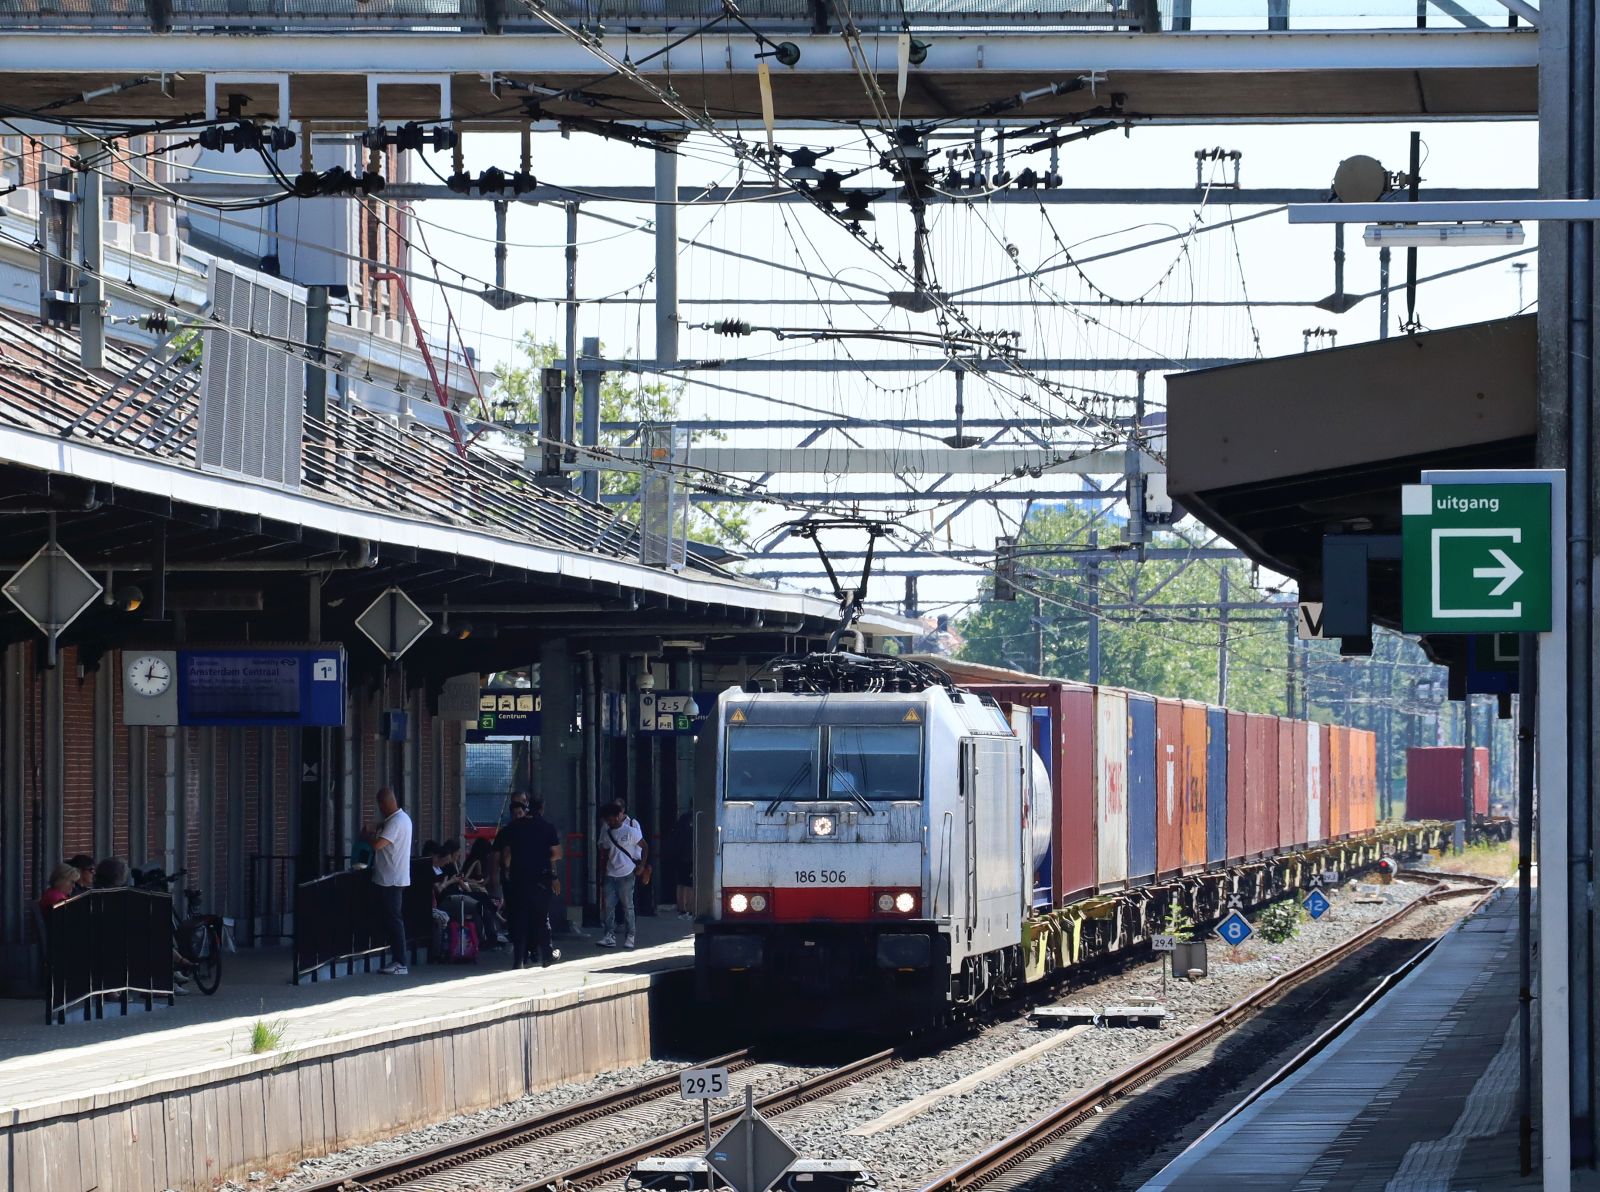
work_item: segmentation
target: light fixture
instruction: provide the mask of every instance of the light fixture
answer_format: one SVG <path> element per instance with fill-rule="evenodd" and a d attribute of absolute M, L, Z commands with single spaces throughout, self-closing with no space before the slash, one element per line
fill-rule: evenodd
<path fill-rule="evenodd" d="M 116 605 L 123 612 L 133 612 L 138 610 L 144 602 L 144 596 L 140 587 L 129 585 L 118 590 L 116 594 Z"/>
<path fill-rule="evenodd" d="M 1363 237 L 1366 245 L 1372 247 L 1392 246 L 1397 247 L 1478 246 L 1522 245 L 1525 239 L 1524 227 L 1520 222 L 1485 222 L 1479 223 L 1425 224 L 1375 224 L 1366 226 Z"/>
<path fill-rule="evenodd" d="M 929 43 L 913 37 L 909 42 L 908 57 L 909 65 L 920 65 L 924 63 L 931 47 Z"/>
<path fill-rule="evenodd" d="M 835 835 L 837 823 L 834 817 L 830 815 L 815 815 L 810 818 L 809 827 L 810 835 L 817 837 L 830 837 Z"/>

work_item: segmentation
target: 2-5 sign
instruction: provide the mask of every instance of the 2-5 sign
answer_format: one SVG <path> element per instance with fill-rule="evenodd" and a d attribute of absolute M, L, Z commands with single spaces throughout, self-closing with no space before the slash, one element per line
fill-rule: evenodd
<path fill-rule="evenodd" d="M 1403 619 L 1405 632 L 1440 633 L 1548 632 L 1552 629 L 1551 490 L 1549 484 L 1517 483 L 1410 484 L 1402 488 Z"/>
<path fill-rule="evenodd" d="M 708 1100 L 727 1096 L 730 1091 L 727 1067 L 710 1068 L 688 1069 L 680 1073 L 680 1088 L 682 1098 L 686 1100 Z"/>

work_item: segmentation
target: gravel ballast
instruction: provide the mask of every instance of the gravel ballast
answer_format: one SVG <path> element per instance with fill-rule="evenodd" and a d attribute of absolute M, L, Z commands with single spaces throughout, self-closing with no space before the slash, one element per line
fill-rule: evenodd
<path fill-rule="evenodd" d="M 1357 903 L 1347 892 L 1337 895 L 1332 912 L 1320 922 L 1302 921 L 1296 938 L 1276 945 L 1255 937 L 1236 951 L 1212 938 L 1209 977 L 1200 981 L 1170 980 L 1164 1002 L 1169 1014 L 1161 1029 L 1101 1028 L 1085 1031 L 1012 1070 L 966 1092 L 941 1099 L 917 1116 L 870 1136 L 850 1135 L 846 1132 L 1053 1035 L 1022 1021 L 999 1024 L 934 1055 L 909 1061 L 835 1095 L 771 1119 L 800 1154 L 816 1158 L 855 1158 L 887 1189 L 918 1187 L 930 1175 L 995 1143 L 1086 1087 L 1196 1026 L 1270 980 L 1310 960 L 1421 895 L 1427 886 L 1401 881 L 1383 890 L 1381 903 Z M 679 1068 L 681 1064 L 656 1062 L 610 1073 L 301 1164 L 289 1173 L 222 1185 L 229 1192 L 284 1192 L 523 1117 L 573 1103 Z M 1161 963 L 1147 960 L 1075 987 L 1062 1001 L 1097 1006 L 1125 1003 L 1134 996 L 1162 997 Z M 698 1111 L 670 1096 L 651 1108 L 632 1111 L 607 1140 L 611 1149 L 688 1119 Z M 570 1153 L 556 1138 L 541 1146 L 525 1178 L 548 1174 L 597 1152 L 592 1142 L 571 1141 L 586 1152 Z M 1448 904 L 1420 912 L 1425 922 L 1403 927 L 1418 938 L 1439 932 L 1465 908 Z M 815 1069 L 761 1066 L 761 1091 L 794 1082 Z M 490 1192 L 512 1185 L 482 1184 Z"/>

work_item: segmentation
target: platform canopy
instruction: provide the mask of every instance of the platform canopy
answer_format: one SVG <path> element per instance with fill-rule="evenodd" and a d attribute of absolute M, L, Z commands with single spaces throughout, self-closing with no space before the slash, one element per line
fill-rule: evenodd
<path fill-rule="evenodd" d="M 1537 372 L 1535 318 L 1529 315 L 1168 377 L 1169 492 L 1191 515 L 1236 544 L 1260 565 L 1297 580 L 1303 600 L 1320 599 L 1323 536 L 1330 533 L 1399 534 L 1401 487 L 1434 468 L 1522 468 L 1534 466 Z M 1398 564 L 1373 566 L 1370 591 L 1373 619 L 1398 628 L 1400 601 Z"/>
<path fill-rule="evenodd" d="M 585 502 L 560 482 L 543 485 L 518 465 L 476 446 L 461 454 L 442 430 L 418 422 L 402 427 L 359 406 L 329 409 L 327 422 L 306 421 L 303 459 L 288 483 L 271 483 L 197 463 L 200 387 L 181 352 L 137 359 L 109 349 L 106 373 L 80 368 L 75 338 L 0 314 L 0 519 L 11 554 L 0 558 L 0 574 L 10 575 L 54 532 L 61 547 L 104 586 L 107 594 L 73 623 L 65 638 L 108 648 L 131 638 L 156 645 L 177 631 L 171 613 L 182 612 L 191 634 L 229 640 L 271 641 L 309 636 L 363 643 L 353 620 L 382 591 L 399 586 L 440 626 L 405 655 L 409 666 L 441 677 L 528 660 L 545 640 L 593 641 L 600 651 L 656 653 L 663 638 L 739 655 L 778 652 L 807 637 L 826 638 L 838 619 L 834 598 L 759 584 L 720 564 L 716 549 L 692 547 L 681 567 L 645 565 L 636 528 L 613 509 Z M 869 608 L 860 625 L 870 636 L 919 634 L 919 623 Z M 0 602 L 0 640 L 27 640 L 36 632 L 11 602 Z M 308 581 L 315 580 L 320 626 L 308 624 Z"/>

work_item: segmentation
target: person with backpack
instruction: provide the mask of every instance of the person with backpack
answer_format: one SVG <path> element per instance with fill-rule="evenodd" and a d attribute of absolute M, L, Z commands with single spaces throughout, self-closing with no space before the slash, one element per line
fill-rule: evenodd
<path fill-rule="evenodd" d="M 562 855 L 560 836 L 554 826 L 543 817 L 543 799 L 537 796 L 526 796 L 527 814 L 516 815 L 497 837 L 497 844 L 502 851 L 502 872 L 509 871 L 505 907 L 513 944 L 513 969 L 531 966 L 533 953 L 537 952 L 542 966 L 547 967 L 561 957 L 551 942 L 549 911 L 551 896 L 560 890 L 555 868 Z M 534 937 L 530 948 L 529 933 L 531 929 Z"/>
<path fill-rule="evenodd" d="M 621 802 L 612 801 L 601 810 L 604 825 L 599 842 L 604 868 L 601 921 L 606 933 L 597 943 L 600 947 L 617 947 L 614 925 L 620 907 L 625 931 L 622 947 L 630 950 L 636 947 L 636 919 L 634 892 L 636 881 L 648 881 L 648 866 L 645 860 L 647 847 L 637 823 L 628 818 Z"/>

